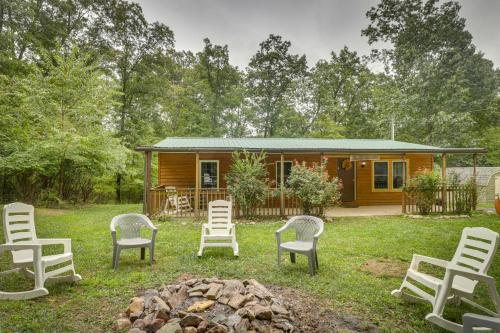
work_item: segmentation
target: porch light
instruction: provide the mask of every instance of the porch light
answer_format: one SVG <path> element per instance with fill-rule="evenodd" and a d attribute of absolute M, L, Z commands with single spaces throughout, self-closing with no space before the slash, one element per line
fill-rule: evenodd
<path fill-rule="evenodd" d="M 366 161 L 362 161 L 361 163 L 361 167 L 364 168 L 366 165 Z"/>

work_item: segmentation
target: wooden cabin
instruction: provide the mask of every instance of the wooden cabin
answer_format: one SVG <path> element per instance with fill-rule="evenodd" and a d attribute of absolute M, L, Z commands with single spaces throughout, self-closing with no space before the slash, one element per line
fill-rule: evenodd
<path fill-rule="evenodd" d="M 168 198 L 178 194 L 186 200 L 186 211 L 190 210 L 195 213 L 203 210 L 209 200 L 228 197 L 225 176 L 231 166 L 233 152 L 238 151 L 267 152 L 266 162 L 272 187 L 280 188 L 286 186 L 286 181 L 294 162 L 319 163 L 324 157 L 328 160 L 327 168 L 330 176 L 339 178 L 343 185 L 341 201 L 345 205 L 399 205 L 402 201 L 402 189 L 406 181 L 419 171 L 433 169 L 435 154 L 441 154 L 444 162 L 446 153 L 468 153 L 481 152 L 479 148 L 461 149 L 442 148 L 398 141 L 373 139 L 320 139 L 298 138 L 178 138 L 174 137 L 165 139 L 152 146 L 138 147 L 137 150 L 146 153 L 145 192 L 144 196 L 146 212 L 158 211 L 168 206 Z M 265 205 L 276 208 L 270 215 L 287 215 L 288 206 L 297 204 L 290 198 L 286 198 L 282 193 L 280 198 L 271 197 Z M 151 185 L 151 161 L 153 152 L 157 153 L 158 165 L 157 184 Z"/>

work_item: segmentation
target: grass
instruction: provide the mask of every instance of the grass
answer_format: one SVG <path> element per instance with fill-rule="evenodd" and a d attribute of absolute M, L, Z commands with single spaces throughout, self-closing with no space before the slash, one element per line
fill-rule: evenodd
<path fill-rule="evenodd" d="M 37 210 L 36 223 L 38 236 L 42 238 L 69 237 L 72 241 L 76 267 L 83 280 L 76 284 L 62 284 L 49 286 L 49 296 L 27 301 L 0 301 L 0 332 L 111 332 L 115 315 L 125 308 L 129 299 L 139 290 L 175 280 L 182 272 L 199 276 L 218 276 L 224 278 L 255 278 L 264 283 L 292 287 L 312 295 L 336 311 L 361 317 L 378 326 L 381 332 L 442 332 L 423 318 L 432 309 L 426 304 L 411 305 L 391 296 L 389 292 L 399 286 L 402 277 L 378 277 L 361 269 L 362 265 L 369 259 L 383 259 L 409 265 L 413 252 L 446 259 L 451 258 L 463 228 L 467 226 L 484 226 L 500 232 L 500 217 L 478 214 L 469 219 L 414 219 L 395 217 L 340 218 L 326 225 L 319 248 L 320 272 L 314 277 L 308 277 L 306 259 L 299 256 L 296 265 L 291 265 L 287 259 L 279 271 L 276 267 L 274 231 L 283 223 L 277 220 L 237 225 L 237 236 L 240 248 L 240 257 L 236 260 L 229 249 L 207 249 L 202 260 L 196 257 L 200 233 L 200 224 L 191 220 L 153 221 L 159 228 L 156 250 L 156 264 L 151 269 L 145 261 L 139 261 L 139 251 L 123 251 L 118 271 L 111 270 L 111 239 L 108 227 L 112 217 L 120 213 L 141 211 L 138 205 L 104 205 L 68 210 Z M 5 290 L 21 290 L 31 288 L 32 282 L 16 274 L 0 278 L 0 289 Z M 472 310 L 467 305 L 448 306 L 445 316 L 457 320 L 464 312 Z M 500 255 L 498 255 L 489 273 L 500 281 Z M 10 257 L 5 254 L 0 257 L 1 271 L 8 268 Z M 480 294 L 483 299 L 485 288 L 480 288 Z"/>

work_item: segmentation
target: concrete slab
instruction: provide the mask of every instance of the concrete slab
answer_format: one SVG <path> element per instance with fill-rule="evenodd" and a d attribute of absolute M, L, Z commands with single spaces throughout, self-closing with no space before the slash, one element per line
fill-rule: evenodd
<path fill-rule="evenodd" d="M 347 207 L 335 207 L 326 209 L 325 213 L 326 217 L 348 217 L 371 216 L 385 216 L 402 215 L 402 209 L 401 205 L 381 205 L 379 206 L 369 206 Z"/>

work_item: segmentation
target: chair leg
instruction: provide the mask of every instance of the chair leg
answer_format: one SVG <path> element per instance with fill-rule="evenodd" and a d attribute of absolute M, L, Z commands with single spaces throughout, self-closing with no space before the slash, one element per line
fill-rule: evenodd
<path fill-rule="evenodd" d="M 121 248 L 117 247 L 116 252 L 115 263 L 114 270 L 116 270 L 119 264 L 119 260 L 120 256 Z"/>
<path fill-rule="evenodd" d="M 295 263 L 296 261 L 296 254 L 292 252 L 290 252 L 290 259 L 292 263 Z"/>
<path fill-rule="evenodd" d="M 114 244 L 113 248 L 112 261 L 112 268 L 115 269 L 116 263 L 116 247 Z"/>
<path fill-rule="evenodd" d="M 314 260 L 313 255 L 312 253 L 307 255 L 308 259 L 309 272 L 310 276 L 314 276 L 315 274 L 315 258 Z"/>
<path fill-rule="evenodd" d="M 319 265 L 317 253 L 315 250 L 314 255 L 315 259 L 316 269 L 319 269 Z"/>
<path fill-rule="evenodd" d="M 154 260 L 154 244 L 151 244 L 149 248 L 150 264 L 152 267 Z"/>
<path fill-rule="evenodd" d="M 277 264 L 278 268 L 280 267 L 281 255 L 281 249 L 278 245 L 277 256 Z"/>
<path fill-rule="evenodd" d="M 141 253 L 140 251 L 141 255 L 141 260 L 144 260 L 145 258 L 145 249 L 143 246 L 141 249 Z"/>

